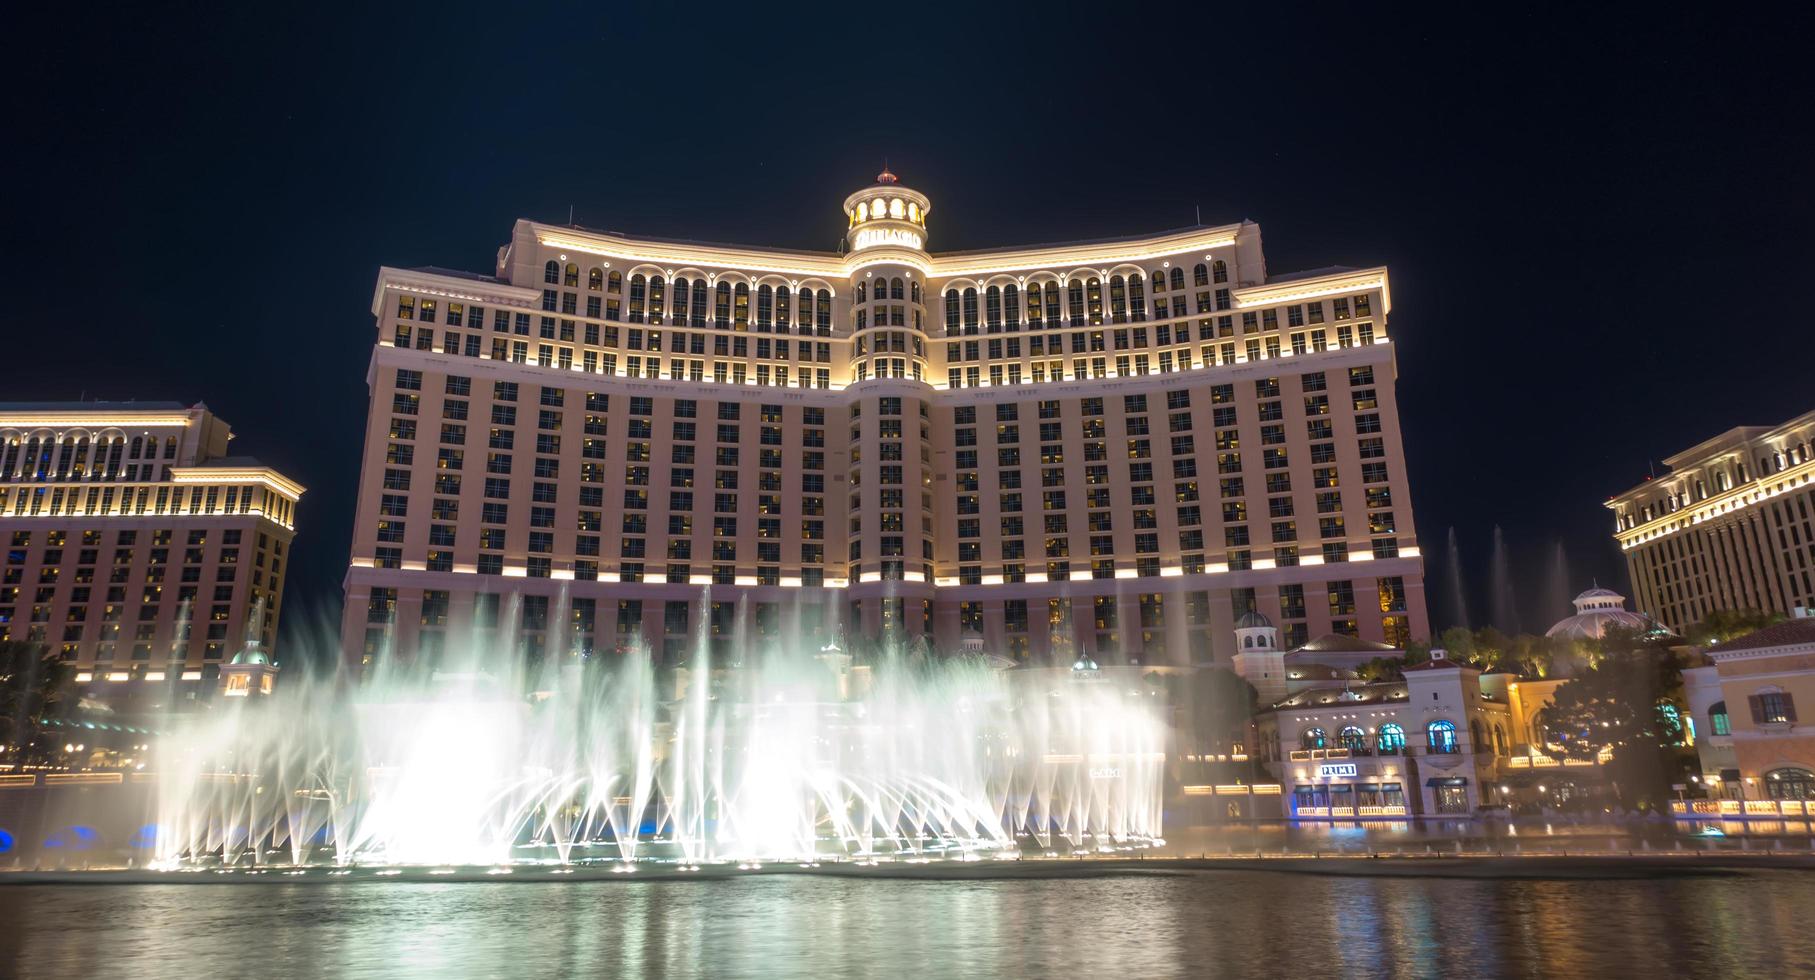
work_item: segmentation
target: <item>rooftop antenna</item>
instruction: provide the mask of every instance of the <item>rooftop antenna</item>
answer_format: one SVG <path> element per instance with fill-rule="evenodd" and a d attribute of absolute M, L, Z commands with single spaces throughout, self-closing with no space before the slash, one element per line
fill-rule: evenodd
<path fill-rule="evenodd" d="M 1202 224 L 1201 213 L 1201 204 L 1195 204 L 1194 207 L 1196 219 L 1196 224 L 1200 225 Z"/>
<path fill-rule="evenodd" d="M 569 217 L 569 223 L 570 227 L 574 226 L 574 206 L 570 202 Z"/>

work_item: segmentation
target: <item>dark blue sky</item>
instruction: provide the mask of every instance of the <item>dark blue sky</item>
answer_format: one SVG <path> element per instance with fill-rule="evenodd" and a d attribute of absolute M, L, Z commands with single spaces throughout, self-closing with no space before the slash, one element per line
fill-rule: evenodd
<path fill-rule="evenodd" d="M 1249 218 L 1260 222 L 1274 273 L 1334 264 L 1391 266 L 1403 425 L 1436 622 L 1451 623 L 1445 538 L 1455 528 L 1475 625 L 1488 618 L 1491 529 L 1503 527 L 1523 626 L 1540 628 L 1563 613 L 1542 596 L 1625 579 L 1600 500 L 1640 480 L 1654 460 L 1736 424 L 1773 423 L 1815 406 L 1807 354 L 1811 148 L 1806 12 L 1749 20 L 1742 5 L 1711 5 L 1694 14 L 1523 6 L 1510 13 L 1377 7 L 1238 13 L 1221 5 L 840 6 L 808 16 L 765 5 L 559 6 L 529 15 L 495 3 L 345 13 L 268 4 L 127 11 L 9 12 L 4 48 L 7 104 L 2 398 L 202 398 L 236 427 L 237 449 L 263 457 L 308 485 L 287 600 L 292 612 L 339 603 L 374 329 L 368 308 L 377 266 L 435 264 L 485 271 L 519 215 L 649 234 L 830 249 L 843 229 L 837 203 L 876 172 L 882 159 L 934 200 L 933 246 L 940 250 L 1116 235 Z M 1557 543 L 1568 551 L 1568 584 L 1550 581 Z"/>

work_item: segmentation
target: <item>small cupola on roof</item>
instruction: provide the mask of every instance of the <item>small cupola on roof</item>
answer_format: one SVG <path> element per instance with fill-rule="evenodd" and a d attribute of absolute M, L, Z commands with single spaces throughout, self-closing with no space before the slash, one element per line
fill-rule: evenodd
<path fill-rule="evenodd" d="M 929 199 L 923 194 L 901 185 L 897 176 L 886 169 L 877 175 L 875 183 L 846 197 L 843 206 L 848 221 L 847 246 L 851 252 L 891 248 L 924 254 L 927 236 L 926 219 L 931 207 Z"/>

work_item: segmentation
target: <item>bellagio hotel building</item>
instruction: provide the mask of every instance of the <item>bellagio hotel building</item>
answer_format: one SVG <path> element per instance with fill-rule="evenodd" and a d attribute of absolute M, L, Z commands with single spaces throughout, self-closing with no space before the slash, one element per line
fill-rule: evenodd
<path fill-rule="evenodd" d="M 1270 616 L 1291 646 L 1330 632 L 1397 644 L 1429 632 L 1397 414 L 1387 270 L 1373 267 L 1269 276 L 1254 222 L 1098 241 L 942 254 L 927 250 L 931 201 L 887 173 L 842 202 L 848 231 L 838 253 L 679 242 L 518 220 L 491 274 L 383 267 L 372 300 L 377 340 L 343 636 L 350 657 L 436 655 L 472 631 L 508 627 L 529 651 L 624 651 L 639 636 L 658 657 L 683 658 L 697 632 L 735 650 L 857 636 L 926 636 L 937 650 L 973 645 L 1034 663 L 1089 650 L 1100 663 L 1198 663 L 1231 657 L 1234 618 L 1252 608 Z"/>

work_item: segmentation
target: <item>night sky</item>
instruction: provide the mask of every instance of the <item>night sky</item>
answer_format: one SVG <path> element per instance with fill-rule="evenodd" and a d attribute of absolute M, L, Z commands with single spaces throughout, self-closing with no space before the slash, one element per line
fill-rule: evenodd
<path fill-rule="evenodd" d="M 1808 356 L 1812 148 L 1805 12 L 1746 23 L 1744 5 L 1706 5 L 1693 19 L 1640 6 L 1630 15 L 1525 6 L 1503 16 L 1456 7 L 1395 22 L 1380 7 L 1242 15 L 1226 4 L 1037 6 L 1032 14 L 976 6 L 848 5 L 800 17 L 767 5 L 569 6 L 534 17 L 494 3 L 336 14 L 279 4 L 58 14 L 9 12 L 3 47 L 8 103 L 0 399 L 202 399 L 235 427 L 236 445 L 305 483 L 285 632 L 338 612 L 363 428 L 376 268 L 433 264 L 486 272 L 518 216 L 662 236 L 831 249 L 844 231 L 838 204 L 884 162 L 933 199 L 932 247 L 950 250 L 1143 233 L 1203 222 L 1259 221 L 1274 274 L 1335 264 L 1391 267 L 1403 429 L 1435 623 L 1455 623 L 1446 540 L 1454 528 L 1474 626 L 1491 618 L 1494 526 L 1503 528 L 1519 626 L 1542 630 L 1590 579 L 1626 586 L 1603 499 L 1640 481 L 1654 461 L 1737 424 L 1773 424 L 1815 406 Z"/>

